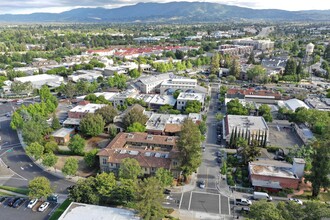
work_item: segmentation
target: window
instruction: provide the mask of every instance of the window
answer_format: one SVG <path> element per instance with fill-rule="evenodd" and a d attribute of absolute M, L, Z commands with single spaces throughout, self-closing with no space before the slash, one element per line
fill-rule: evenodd
<path fill-rule="evenodd" d="M 113 164 L 113 163 L 111 163 L 110 165 L 112 168 Z"/>
<path fill-rule="evenodd" d="M 107 164 L 107 158 L 104 158 L 103 157 L 102 162 L 104 165 Z"/>

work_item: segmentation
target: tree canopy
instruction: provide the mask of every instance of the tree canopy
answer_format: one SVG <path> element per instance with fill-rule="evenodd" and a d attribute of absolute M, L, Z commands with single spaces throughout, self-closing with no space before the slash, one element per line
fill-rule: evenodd
<path fill-rule="evenodd" d="M 126 158 L 124 159 L 123 159 L 119 169 L 119 177 L 125 179 L 130 179 L 135 180 L 142 174 L 142 170 L 137 160 L 132 158 Z"/>
<path fill-rule="evenodd" d="M 104 120 L 100 114 L 88 114 L 81 120 L 80 124 L 80 128 L 82 133 L 89 136 L 96 136 L 102 133 L 104 129 L 105 125 L 105 121 Z"/>
<path fill-rule="evenodd" d="M 78 169 L 78 160 L 72 157 L 68 157 L 70 158 L 66 159 L 65 163 L 62 169 L 62 172 L 67 175 L 75 175 Z"/>
<path fill-rule="evenodd" d="M 29 182 L 28 186 L 29 190 L 29 198 L 33 199 L 36 198 L 46 198 L 54 191 L 51 186 L 50 181 L 45 177 L 37 177 L 30 181 Z"/>
<path fill-rule="evenodd" d="M 71 138 L 69 143 L 68 146 L 69 150 L 75 154 L 79 155 L 83 154 L 86 143 L 85 139 L 84 139 L 78 134 L 75 135 Z"/>

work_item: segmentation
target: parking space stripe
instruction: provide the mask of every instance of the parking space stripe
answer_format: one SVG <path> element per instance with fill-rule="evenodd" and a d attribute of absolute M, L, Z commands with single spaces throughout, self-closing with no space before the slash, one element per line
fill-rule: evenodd
<path fill-rule="evenodd" d="M 228 212 L 230 216 L 231 214 L 230 201 L 230 200 L 227 196 L 228 205 L 229 209 L 228 207 Z"/>
<path fill-rule="evenodd" d="M 190 192 L 190 196 L 188 208 L 188 212 L 190 210 L 192 197 L 192 192 Z"/>
<path fill-rule="evenodd" d="M 219 193 L 219 214 L 221 214 L 221 195 Z"/>
<path fill-rule="evenodd" d="M 183 198 L 183 194 L 184 194 L 182 191 L 181 195 L 179 207 L 180 210 L 181 208 Z"/>

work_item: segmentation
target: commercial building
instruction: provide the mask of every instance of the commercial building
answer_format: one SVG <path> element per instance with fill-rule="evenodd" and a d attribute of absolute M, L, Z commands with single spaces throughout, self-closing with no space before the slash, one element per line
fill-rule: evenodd
<path fill-rule="evenodd" d="M 259 116 L 253 116 L 233 115 L 227 115 L 223 120 L 223 139 L 228 143 L 230 143 L 230 140 L 234 138 L 240 138 L 240 137 L 251 141 L 253 140 L 257 140 L 263 144 L 268 142 L 269 133 L 269 129 L 267 124 L 263 117 Z M 232 137 L 235 136 L 237 137 Z"/>
<path fill-rule="evenodd" d="M 51 87 L 57 87 L 61 85 L 61 84 L 64 80 L 62 76 L 53 75 L 43 74 L 39 74 L 41 75 L 37 75 L 22 77 L 18 77 L 14 78 L 14 82 L 22 82 L 20 83 L 31 82 L 33 87 L 33 88 L 40 89 L 43 85 L 47 85 Z"/>
<path fill-rule="evenodd" d="M 61 144 L 65 144 L 70 141 L 71 137 L 74 135 L 75 131 L 74 129 L 68 128 L 60 128 L 60 129 L 56 131 L 51 134 L 51 137 L 53 137 L 56 143 Z"/>
<path fill-rule="evenodd" d="M 233 43 L 239 45 L 252 46 L 257 50 L 272 50 L 274 47 L 274 42 L 268 39 L 269 40 L 262 40 L 244 39 L 238 39 L 234 41 L 233 42 Z"/>
<path fill-rule="evenodd" d="M 136 212 L 129 210 L 121 208 L 117 208 L 102 206 L 93 205 L 80 203 L 72 202 L 63 213 L 59 218 L 59 220 L 80 220 L 84 219 L 93 220 L 99 220 L 103 219 L 110 220 L 140 220 L 140 217 L 138 217 Z"/>
<path fill-rule="evenodd" d="M 225 45 L 221 45 L 219 49 L 219 52 L 222 54 L 235 55 L 239 55 L 250 54 L 253 50 L 253 46 L 249 46 L 235 45 L 231 45 L 227 44 Z"/>
<path fill-rule="evenodd" d="M 277 91 L 267 90 L 256 90 L 252 88 L 246 89 L 239 89 L 233 88 L 228 90 L 226 94 L 226 98 L 230 98 L 231 99 L 236 98 L 241 99 L 245 99 L 246 102 L 252 102 L 270 104 L 274 104 L 278 102 L 278 100 L 282 100 L 282 95 L 281 93 Z"/>
<path fill-rule="evenodd" d="M 279 101 L 278 104 L 280 107 L 284 107 L 288 109 L 289 110 L 295 111 L 298 108 L 303 107 L 307 109 L 309 109 L 309 106 L 305 103 L 302 101 L 298 99 L 288 99 L 290 100 L 283 101 Z"/>
<path fill-rule="evenodd" d="M 303 159 L 295 159 L 293 165 L 286 162 L 277 161 L 273 160 L 261 160 L 250 162 L 248 166 L 249 175 L 253 188 L 258 191 L 263 190 L 273 192 L 277 192 L 283 189 L 297 189 L 299 185 L 299 182 L 303 174 L 305 163 Z"/>
<path fill-rule="evenodd" d="M 166 80 L 170 79 L 170 74 L 166 73 L 164 74 L 155 75 L 144 77 L 139 78 L 137 82 L 136 83 L 137 86 L 142 93 L 155 93 L 159 92 L 159 89 L 162 82 Z"/>
<path fill-rule="evenodd" d="M 142 168 L 143 174 L 148 175 L 154 174 L 160 167 L 171 171 L 174 177 L 175 178 L 179 178 L 180 174 L 179 157 L 179 152 L 176 147 L 177 137 L 171 136 L 152 135 L 145 133 L 137 133 L 120 133 L 111 141 L 107 147 L 103 149 L 98 153 L 100 166 L 101 170 L 105 172 L 117 172 L 124 158 L 133 158 L 137 160 Z"/>
<path fill-rule="evenodd" d="M 160 87 L 160 94 L 171 94 L 178 90 L 179 90 L 182 92 L 191 92 L 208 94 L 209 93 L 209 89 L 198 85 L 196 79 L 185 78 L 181 77 L 176 77 L 178 78 L 172 78 L 167 80 L 163 82 L 162 83 Z"/>
<path fill-rule="evenodd" d="M 76 72 L 76 74 L 68 76 L 68 78 L 70 81 L 77 82 L 80 80 L 88 81 L 89 82 L 93 82 L 97 80 L 97 78 L 102 77 L 103 77 L 102 73 L 100 71 L 92 70 L 80 70 Z"/>
<path fill-rule="evenodd" d="M 201 93 L 191 93 L 181 92 L 177 98 L 177 109 L 180 110 L 185 109 L 186 105 L 188 101 L 197 101 L 201 103 L 202 108 L 203 108 L 205 99 L 205 94 Z"/>
<path fill-rule="evenodd" d="M 172 96 L 174 95 L 163 95 L 155 94 L 152 98 L 148 104 L 149 106 L 149 108 L 156 110 L 160 108 L 160 107 L 165 105 L 169 105 L 173 107 L 175 104 L 177 100 Z"/>
<path fill-rule="evenodd" d="M 75 118 L 79 119 L 83 118 L 86 114 L 94 114 L 96 110 L 97 110 L 107 105 L 103 104 L 92 104 L 86 101 L 84 101 L 83 104 L 81 104 L 77 106 L 70 110 L 69 110 L 68 114 L 69 118 Z"/>

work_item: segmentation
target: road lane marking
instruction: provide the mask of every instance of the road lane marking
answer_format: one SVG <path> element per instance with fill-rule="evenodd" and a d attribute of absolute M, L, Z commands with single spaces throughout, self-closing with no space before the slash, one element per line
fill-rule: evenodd
<path fill-rule="evenodd" d="M 192 196 L 192 192 L 190 192 L 190 196 L 188 208 L 188 211 L 190 211 L 191 204 Z"/>
<path fill-rule="evenodd" d="M 231 214 L 230 211 L 231 213 L 230 205 L 230 201 L 229 197 L 227 197 L 228 203 L 228 212 L 230 216 Z"/>
<path fill-rule="evenodd" d="M 214 195 L 220 195 L 217 193 L 211 193 L 203 191 L 192 191 L 191 194 L 192 192 L 195 193 L 205 194 Z"/>
<path fill-rule="evenodd" d="M 219 214 L 221 214 L 221 195 L 219 193 Z"/>
<path fill-rule="evenodd" d="M 181 208 L 181 206 L 183 198 L 183 193 L 182 191 L 181 195 L 179 207 L 180 210 Z"/>

